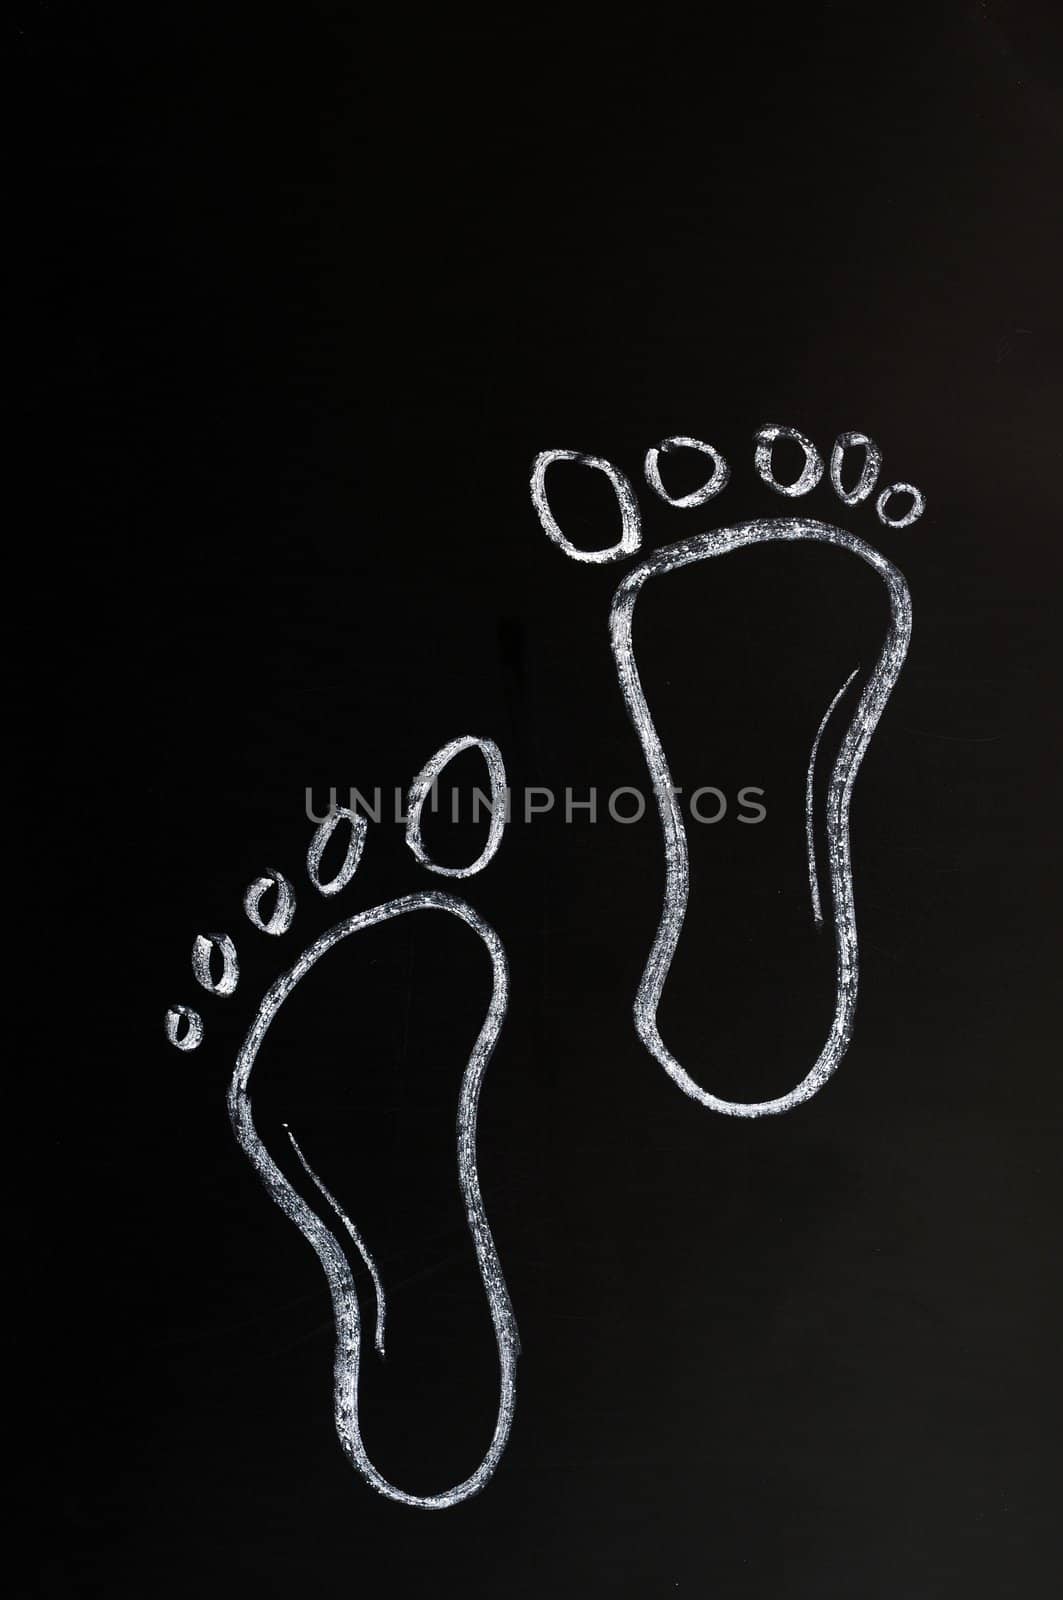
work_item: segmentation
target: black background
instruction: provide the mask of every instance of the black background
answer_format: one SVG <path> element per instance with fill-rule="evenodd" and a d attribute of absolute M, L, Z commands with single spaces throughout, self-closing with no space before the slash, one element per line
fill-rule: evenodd
<path fill-rule="evenodd" d="M 417 1596 L 1038 1597 L 1054 1592 L 1058 1475 L 1050 1415 L 1058 1406 L 1058 644 L 1062 94 L 1051 7 L 982 2 L 913 9 L 840 5 L 603 17 L 362 15 L 353 8 L 24 7 L 16 31 L 28 290 L 15 309 L 30 334 L 25 545 L 40 569 L 8 602 L 27 651 L 18 684 L 45 687 L 18 744 L 40 833 L 26 836 L 42 918 L 15 999 L 45 972 L 17 1082 L 37 1091 L 11 1142 L 31 1159 L 8 1213 L 32 1277 L 8 1332 L 32 1427 L 23 1473 L 41 1511 L 23 1591 L 48 1596 Z M 794 1115 L 752 1123 L 713 1117 L 684 1098 L 637 1044 L 629 1008 L 658 912 L 662 866 L 655 822 L 515 821 L 486 874 L 460 887 L 507 941 L 514 999 L 482 1096 L 481 1179 L 525 1345 L 511 1445 L 484 1495 L 447 1513 L 416 1513 L 379 1498 L 345 1465 L 330 1422 L 331 1316 L 318 1264 L 233 1146 L 223 1102 L 232 1059 L 264 988 L 334 918 L 430 883 L 385 819 L 339 903 L 310 897 L 304 791 L 403 786 L 444 741 L 467 731 L 499 740 L 514 788 L 646 785 L 609 660 L 605 620 L 619 568 L 576 566 L 543 538 L 527 497 L 531 457 L 554 445 L 606 455 L 638 483 L 645 448 L 673 432 L 712 440 L 733 464 L 729 489 L 703 513 L 671 511 L 642 494 L 647 548 L 717 524 L 788 510 L 752 472 L 752 431 L 769 420 L 799 426 L 826 452 L 838 431 L 863 428 L 929 500 L 922 522 L 893 534 L 819 485 L 804 506 L 877 542 L 907 575 L 916 615 L 911 655 L 858 780 L 852 817 L 863 980 L 855 1041 L 837 1078 Z M 784 1091 L 808 1068 L 830 1019 L 830 950 L 809 924 L 800 803 L 810 737 L 835 688 L 882 640 L 882 592 L 840 552 L 758 550 L 666 579 L 640 603 L 639 656 L 677 783 L 720 786 L 732 807 L 716 827 L 691 825 L 691 913 L 661 1014 L 666 1040 L 708 1088 L 744 1099 Z M 285 1120 L 367 1237 L 391 1296 L 389 1359 L 365 1364 L 364 1427 L 370 1454 L 404 1488 L 431 1493 L 465 1477 L 486 1447 L 495 1403 L 494 1349 L 452 1175 L 456 1083 L 488 992 L 477 945 L 425 916 L 346 944 L 290 1002 L 256 1068 L 256 1113 L 270 1147 Z M 204 1047 L 178 1056 L 160 1030 L 167 1005 L 198 1002 L 187 956 L 195 932 L 234 935 L 243 973 L 234 998 L 203 1001 Z M 251 933 L 239 907 L 245 885 L 268 865 L 290 873 L 300 902 L 284 945 Z M 566 506 L 581 543 L 609 542 L 616 511 L 593 498 Z M 740 786 L 765 788 L 766 822 L 737 823 Z M 452 861 L 478 846 L 437 824 L 432 845 Z"/>

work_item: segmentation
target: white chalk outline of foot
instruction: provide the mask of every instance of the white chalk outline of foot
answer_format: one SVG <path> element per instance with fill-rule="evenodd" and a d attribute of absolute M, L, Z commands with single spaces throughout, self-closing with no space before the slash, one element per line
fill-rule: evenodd
<path fill-rule="evenodd" d="M 446 1509 L 480 1492 L 493 1476 L 508 1441 L 516 1403 L 515 1371 L 520 1349 L 516 1320 L 482 1200 L 476 1158 L 476 1132 L 480 1088 L 508 1008 L 509 978 L 504 946 L 494 929 L 466 902 L 444 892 L 423 890 L 389 901 L 352 916 L 321 935 L 267 991 L 238 1055 L 226 1100 L 234 1136 L 275 1203 L 294 1222 L 317 1256 L 329 1286 L 337 1334 L 333 1370 L 334 1419 L 339 1440 L 350 1462 L 372 1487 L 389 1499 L 420 1509 Z M 364 1446 L 359 1425 L 358 1394 L 361 1354 L 361 1312 L 350 1262 L 335 1236 L 293 1187 L 262 1142 L 253 1119 L 249 1083 L 260 1046 L 285 999 L 320 958 L 352 934 L 409 913 L 423 909 L 447 912 L 472 928 L 486 948 L 492 964 L 492 1000 L 462 1076 L 456 1127 L 458 1179 L 494 1331 L 499 1361 L 499 1405 L 491 1442 L 477 1469 L 454 1488 L 432 1495 L 413 1495 L 390 1483 L 374 1466 Z M 412 782 L 409 796 L 405 841 L 421 865 L 444 876 L 463 877 L 481 871 L 498 851 L 507 817 L 507 783 L 501 755 L 493 741 L 464 735 L 439 749 Z M 492 792 L 492 817 L 487 843 L 478 860 L 463 868 L 444 868 L 426 855 L 421 836 L 421 812 L 439 774 L 455 755 L 477 747 L 487 766 Z M 307 853 L 307 874 L 320 895 L 331 896 L 347 885 L 359 864 L 367 828 L 366 821 L 341 806 L 318 827 Z M 280 937 L 290 929 L 295 910 L 294 890 L 284 875 L 272 869 L 248 888 L 243 904 L 248 919 L 260 932 Z M 240 981 L 234 942 L 223 933 L 195 939 L 192 962 L 198 983 L 214 995 L 231 996 Z M 386 1303 L 381 1276 L 360 1234 L 311 1166 L 286 1122 L 283 1127 L 299 1162 L 350 1236 L 372 1279 L 376 1297 L 375 1349 L 383 1357 Z M 169 1041 L 180 1051 L 196 1050 L 203 1040 L 203 1020 L 191 1007 L 176 1004 L 166 1013 L 165 1030 Z M 319 870 L 325 846 L 341 819 L 349 821 L 351 837 L 343 866 L 331 880 L 322 881 Z M 261 920 L 260 901 L 271 886 L 277 892 L 276 908 L 268 921 Z M 223 959 L 222 977 L 213 978 L 210 958 L 215 947 Z"/>
<path fill-rule="evenodd" d="M 849 835 L 849 809 L 856 774 L 906 657 L 912 626 L 910 594 L 902 574 L 877 550 L 846 530 L 805 518 L 757 519 L 663 546 L 625 575 L 614 595 L 610 610 L 610 636 L 619 682 L 655 790 L 664 845 L 666 879 L 662 913 L 633 1007 L 635 1028 L 643 1044 L 685 1094 L 707 1108 L 726 1115 L 753 1118 L 783 1113 L 810 1099 L 836 1071 L 851 1041 L 858 986 L 858 947 Z M 833 767 L 828 793 L 826 828 L 836 953 L 834 1014 L 828 1038 L 811 1070 L 790 1092 L 769 1100 L 750 1102 L 726 1100 L 702 1088 L 666 1048 L 657 1025 L 658 1007 L 682 929 L 689 895 L 689 871 L 686 833 L 661 742 L 653 723 L 635 661 L 631 633 L 635 602 L 648 578 L 746 547 L 770 542 L 811 542 L 842 547 L 871 566 L 883 580 L 891 606 L 886 643 L 863 690 Z M 827 719 L 852 679 L 851 675 L 828 709 L 813 743 L 806 797 L 811 788 L 816 751 Z M 819 911 L 810 812 L 806 813 L 814 916 Z"/>
<path fill-rule="evenodd" d="M 911 601 L 903 575 L 874 548 L 847 531 L 804 519 L 758 519 L 666 546 L 631 570 L 617 589 L 610 610 L 610 630 L 618 679 L 656 791 L 664 845 L 666 882 L 662 913 L 633 1007 L 636 1030 L 644 1045 L 684 1092 L 704 1106 L 727 1115 L 756 1117 L 782 1113 L 812 1097 L 837 1069 L 851 1039 L 858 982 L 858 948 L 848 829 L 851 790 L 859 765 L 905 659 L 911 632 Z M 790 539 L 835 544 L 866 560 L 883 578 L 890 598 L 891 620 L 886 647 L 862 695 L 836 761 L 829 790 L 827 823 L 836 952 L 835 1007 L 830 1035 L 813 1068 L 789 1094 L 761 1102 L 726 1101 L 701 1088 L 666 1049 L 657 1026 L 657 1009 L 683 924 L 689 891 L 687 842 L 664 754 L 641 686 L 631 640 L 631 613 L 646 578 L 748 545 Z M 632 485 L 619 469 L 602 457 L 566 449 L 541 450 L 532 464 L 530 495 L 544 533 L 571 558 L 584 564 L 621 560 L 642 548 L 641 512 Z M 567 539 L 553 513 L 546 487 L 547 469 L 556 462 L 574 463 L 603 474 L 614 490 L 621 516 L 621 537 L 615 544 L 588 551 Z M 717 496 L 730 482 L 730 465 L 713 445 L 691 436 L 673 435 L 646 451 L 643 474 L 657 498 L 677 510 L 698 508 Z M 754 436 L 756 474 L 776 492 L 791 499 L 810 493 L 823 477 L 824 461 L 812 441 L 794 427 L 769 423 Z M 851 509 L 867 500 L 876 488 L 884 457 L 869 434 L 852 430 L 836 436 L 830 458 L 830 482 L 841 503 Z M 814 735 L 806 777 L 806 845 L 813 921 L 822 927 L 814 832 L 814 787 L 817 750 L 829 719 L 857 674 L 853 672 L 834 696 Z M 893 531 L 908 528 L 924 514 L 927 500 L 920 489 L 907 481 L 893 483 L 879 494 L 874 506 L 880 524 Z M 660 457 L 676 450 L 696 451 L 712 461 L 712 473 L 696 491 L 675 497 L 660 477 Z M 804 453 L 800 477 L 783 484 L 774 473 L 773 448 L 777 440 L 788 440 Z M 865 460 L 856 486 L 846 490 L 842 476 L 847 450 L 862 448 Z M 888 514 L 893 495 L 910 495 L 911 508 L 898 517 Z"/>
<path fill-rule="evenodd" d="M 509 981 L 504 949 L 498 935 L 466 902 L 441 892 L 423 891 L 378 905 L 348 919 L 322 935 L 267 992 L 239 1054 L 227 1101 L 234 1135 L 276 1204 L 293 1221 L 317 1255 L 328 1281 L 337 1331 L 334 1367 L 334 1414 L 337 1433 L 347 1458 L 375 1490 L 403 1504 L 426 1509 L 445 1509 L 479 1492 L 493 1475 L 507 1443 L 515 1407 L 515 1371 L 519 1345 L 516 1322 L 481 1196 L 476 1160 L 476 1119 L 482 1079 L 501 1029 L 508 1003 Z M 351 1267 L 340 1243 L 284 1176 L 262 1143 L 254 1123 L 248 1086 L 258 1051 L 275 1016 L 300 980 L 324 954 L 350 935 L 405 914 L 430 908 L 456 916 L 479 935 L 491 958 L 493 977 L 492 999 L 462 1078 L 457 1121 L 458 1177 L 494 1330 L 500 1366 L 499 1408 L 491 1442 L 478 1468 L 457 1487 L 432 1495 L 413 1495 L 391 1484 L 369 1460 L 359 1427 L 358 1392 L 361 1345 L 361 1315 Z M 378 1329 L 382 1329 L 382 1311 L 378 1307 Z"/>

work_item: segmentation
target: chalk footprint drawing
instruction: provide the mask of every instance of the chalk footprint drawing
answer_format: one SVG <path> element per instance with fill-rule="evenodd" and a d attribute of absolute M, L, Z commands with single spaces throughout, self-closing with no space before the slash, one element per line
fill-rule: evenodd
<path fill-rule="evenodd" d="M 481 1196 L 477 1165 L 477 1111 L 482 1082 L 506 1016 L 509 988 L 506 954 L 498 935 L 467 902 L 448 893 L 425 890 L 372 907 L 337 923 L 311 944 L 265 994 L 238 1055 L 228 1092 L 228 1110 L 235 1138 L 273 1200 L 313 1248 L 328 1281 L 336 1329 L 333 1380 L 334 1421 L 341 1446 L 352 1466 L 380 1494 L 413 1507 L 444 1510 L 478 1493 L 490 1480 L 506 1447 L 515 1408 L 515 1375 L 519 1346 L 516 1322 Z M 413 1495 L 387 1481 L 367 1456 L 359 1424 L 359 1379 L 363 1321 L 350 1261 L 334 1230 L 294 1189 L 259 1136 L 252 1113 L 251 1080 L 260 1046 L 286 999 L 319 963 L 358 933 L 392 919 L 426 912 L 444 913 L 465 925 L 482 943 L 492 970 L 492 997 L 461 1080 L 457 1107 L 456 1166 L 468 1224 L 493 1324 L 499 1363 L 499 1403 L 493 1435 L 478 1468 L 459 1485 L 434 1495 Z M 413 781 L 408 798 L 406 840 L 421 866 L 442 876 L 466 879 L 485 868 L 499 849 L 506 821 L 506 776 L 500 751 L 491 740 L 466 736 L 442 746 Z M 423 808 L 440 773 L 455 756 L 473 747 L 482 753 L 491 785 L 491 821 L 484 849 L 475 861 L 463 867 L 445 867 L 429 859 L 420 834 Z M 367 822 L 352 811 L 338 806 L 313 834 L 307 854 L 307 875 L 314 890 L 327 898 L 340 894 L 354 877 L 366 840 Z M 246 918 L 258 933 L 280 938 L 290 931 L 296 910 L 295 887 L 281 872 L 271 868 L 248 887 L 243 901 Z M 293 1133 L 285 1128 L 293 1151 L 321 1198 L 321 1210 L 331 1212 L 370 1274 L 376 1297 L 374 1347 L 382 1357 L 385 1346 L 386 1298 L 379 1271 L 360 1233 L 308 1163 Z M 238 952 L 229 934 L 197 935 L 192 952 L 193 974 L 202 988 L 217 997 L 233 995 L 239 982 Z M 164 1024 L 170 1043 L 183 1052 L 199 1047 L 205 1032 L 201 1015 L 182 1003 L 169 1009 Z M 320 870 L 325 847 L 340 826 L 349 830 L 344 861 L 333 877 L 323 880 Z"/>
<path fill-rule="evenodd" d="M 886 557 L 852 532 L 806 517 L 755 520 L 714 529 L 660 548 L 629 570 L 614 593 L 609 615 L 611 643 L 620 689 L 640 743 L 656 796 L 664 848 L 665 884 L 661 916 L 634 1002 L 635 1029 L 647 1050 L 686 1094 L 706 1108 L 731 1116 L 758 1117 L 784 1112 L 810 1099 L 837 1069 L 851 1041 L 858 983 L 858 951 L 849 834 L 850 803 L 855 777 L 906 658 L 911 631 L 911 603 L 904 577 Z M 466 901 L 438 890 L 423 890 L 353 914 L 318 937 L 264 995 L 238 1056 L 228 1092 L 228 1111 L 236 1140 L 273 1200 L 313 1248 L 328 1281 L 336 1330 L 333 1376 L 334 1422 L 350 1465 L 380 1494 L 411 1507 L 444 1510 L 478 1493 L 489 1482 L 506 1447 L 514 1415 L 519 1345 L 516 1322 L 480 1192 L 477 1164 L 477 1116 L 481 1085 L 507 1013 L 509 981 L 505 950 L 497 934 Z M 635 603 L 649 580 L 737 550 L 775 542 L 802 542 L 835 547 L 872 567 L 886 590 L 890 617 L 880 654 L 864 679 L 830 776 L 825 819 L 835 957 L 834 1017 L 825 1043 L 805 1076 L 784 1096 L 757 1102 L 725 1100 L 702 1087 L 666 1047 L 657 1024 L 658 1007 L 684 922 L 689 893 L 688 844 L 666 757 L 639 678 L 632 636 Z M 291 1129 L 284 1128 L 291 1148 L 332 1220 L 327 1223 L 292 1186 L 255 1129 L 250 1085 L 259 1048 L 286 999 L 322 959 L 357 934 L 386 921 L 426 911 L 441 912 L 461 922 L 479 938 L 492 968 L 492 996 L 461 1080 L 456 1133 L 457 1176 L 495 1335 L 499 1367 L 499 1402 L 493 1434 L 478 1467 L 462 1483 L 434 1495 L 413 1495 L 386 1480 L 367 1456 L 358 1419 L 362 1316 L 349 1256 L 337 1237 L 336 1223 L 367 1270 L 376 1294 L 374 1348 L 385 1353 L 386 1297 L 380 1273 L 361 1234 L 311 1167 Z M 444 744 L 415 778 L 409 793 L 405 839 L 421 866 L 444 877 L 469 878 L 490 864 L 501 843 L 507 815 L 507 783 L 501 753 L 491 740 L 465 736 Z M 634 556 L 641 549 L 641 512 L 629 479 L 605 458 L 555 448 L 537 455 L 531 474 L 531 498 L 545 533 L 573 560 L 599 564 Z M 430 860 L 420 834 L 423 806 L 440 774 L 453 758 L 472 747 L 481 752 L 491 783 L 491 821 L 483 852 L 467 867 L 446 867 Z M 581 549 L 567 538 L 550 509 L 547 471 L 559 461 L 604 474 L 616 495 L 621 523 L 619 540 L 604 548 Z M 731 469 L 716 448 L 690 436 L 672 436 L 646 452 L 643 474 L 654 493 L 672 508 L 698 509 L 726 488 Z M 341 806 L 319 825 L 307 850 L 306 871 L 313 890 L 327 898 L 346 890 L 356 872 L 368 834 L 365 819 Z M 825 468 L 816 446 L 795 429 L 770 425 L 756 434 L 754 462 L 761 479 L 783 496 L 797 498 L 814 489 Z M 845 433 L 833 445 L 829 478 L 842 505 L 852 509 L 871 497 L 881 470 L 882 454 L 867 434 Z M 295 887 L 282 872 L 269 868 L 247 888 L 244 913 L 257 933 L 279 938 L 290 932 L 296 911 Z M 192 950 L 193 975 L 204 990 L 218 998 L 233 995 L 239 983 L 238 948 L 227 933 L 197 935 Z M 806 844 L 813 918 L 824 922 L 816 865 L 814 806 L 816 756 L 824 730 L 859 675 L 855 670 L 834 695 L 812 737 L 805 789 Z M 908 528 L 924 513 L 925 497 L 913 484 L 895 483 L 877 495 L 876 514 L 887 529 Z M 679 450 L 699 453 L 712 464 L 701 487 L 681 497 L 670 494 L 661 476 L 661 458 Z M 204 1020 L 194 1007 L 176 1003 L 165 1015 L 165 1033 L 176 1050 L 193 1051 L 203 1042 Z M 794 482 L 781 483 L 773 471 L 773 446 L 782 438 L 800 446 L 805 464 Z M 337 828 L 348 829 L 344 862 L 330 879 L 321 877 L 322 857 Z M 850 489 L 842 483 L 846 453 L 863 450 L 860 478 Z"/>
<path fill-rule="evenodd" d="M 855 777 L 903 665 L 910 640 L 912 617 L 909 591 L 901 572 L 874 547 L 842 528 L 801 517 L 756 520 L 717 528 L 660 548 L 629 571 L 614 592 L 609 614 L 611 644 L 619 685 L 654 787 L 664 848 L 665 884 L 661 915 L 633 1005 L 635 1028 L 645 1048 L 687 1096 L 706 1108 L 726 1115 L 753 1118 L 782 1113 L 812 1098 L 837 1069 L 851 1042 L 857 996 L 859 959 L 850 849 L 850 804 Z M 647 582 L 741 549 L 778 542 L 802 542 L 833 546 L 869 565 L 883 582 L 889 603 L 889 623 L 879 657 L 867 674 L 835 760 L 827 791 L 825 824 L 835 956 L 835 988 L 832 1025 L 816 1060 L 795 1087 L 774 1099 L 748 1102 L 723 1099 L 701 1085 L 665 1045 L 658 1024 L 658 1007 L 683 927 L 689 896 L 688 844 L 666 757 L 640 679 L 632 637 L 635 607 Z M 531 468 L 531 498 L 545 534 L 572 559 L 589 563 L 607 563 L 633 556 L 642 548 L 641 513 L 631 481 L 604 458 L 566 449 L 540 451 Z M 728 462 L 711 444 L 689 436 L 671 436 L 647 451 L 642 469 L 649 487 L 666 505 L 687 511 L 701 508 L 723 491 L 731 478 Z M 548 470 L 557 462 L 572 463 L 604 475 L 614 490 L 620 513 L 620 538 L 604 548 L 580 549 L 564 533 L 552 511 L 548 490 Z M 823 477 L 824 461 L 813 443 L 795 428 L 769 424 L 754 436 L 754 465 L 760 478 L 783 497 L 799 498 L 813 490 Z M 883 456 L 877 445 L 865 433 L 847 432 L 837 437 L 831 453 L 830 482 L 843 507 L 854 508 L 870 498 L 877 487 Z M 828 722 L 859 674 L 855 671 L 839 688 L 813 735 L 805 788 L 806 836 L 812 914 L 817 924 L 823 923 L 814 838 L 814 783 L 817 749 Z M 878 519 L 887 530 L 914 525 L 925 509 L 925 496 L 914 485 L 899 481 L 880 491 L 875 503 Z M 711 465 L 708 477 L 694 492 L 674 497 L 662 481 L 661 460 L 674 452 L 697 452 Z M 802 451 L 803 467 L 794 482 L 782 483 L 774 473 L 773 448 L 784 439 Z M 861 474 L 851 488 L 843 487 L 847 453 L 862 450 Z"/>

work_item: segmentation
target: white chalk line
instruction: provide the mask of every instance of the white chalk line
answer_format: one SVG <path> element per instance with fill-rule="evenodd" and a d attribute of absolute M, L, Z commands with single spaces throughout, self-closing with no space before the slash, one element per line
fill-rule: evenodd
<path fill-rule="evenodd" d="M 376 1322 L 374 1344 L 377 1351 L 383 1357 L 385 1353 L 386 1298 L 381 1278 L 373 1258 L 359 1232 L 343 1210 L 333 1195 L 309 1164 L 289 1125 L 285 1123 L 284 1128 L 295 1153 L 302 1166 L 335 1214 L 339 1217 L 351 1238 L 373 1281 L 376 1299 Z"/>
<path fill-rule="evenodd" d="M 880 552 L 848 532 L 817 521 L 791 517 L 748 522 L 678 542 L 655 552 L 626 575 L 616 590 L 610 610 L 611 641 L 619 682 L 656 794 L 665 854 L 665 886 L 661 917 L 633 1006 L 636 1030 L 648 1050 L 686 1094 L 705 1107 L 727 1115 L 753 1118 L 784 1112 L 810 1099 L 838 1068 L 851 1040 L 858 986 L 858 948 L 850 852 L 849 817 L 852 789 L 858 769 L 904 662 L 911 633 L 911 601 L 904 577 Z M 632 641 L 634 605 L 647 579 L 749 546 L 795 540 L 843 548 L 869 565 L 881 576 L 889 597 L 890 621 L 883 650 L 863 690 L 833 767 L 828 793 L 826 825 L 836 951 L 834 1015 L 828 1038 L 810 1071 L 788 1093 L 769 1100 L 749 1102 L 727 1100 L 702 1088 L 663 1044 L 657 1022 L 658 1007 L 683 924 L 689 895 L 688 843 L 665 755 L 651 716 L 636 665 Z"/>
<path fill-rule="evenodd" d="M 492 860 L 500 845 L 506 823 L 507 778 L 500 750 L 492 740 L 469 735 L 455 738 L 439 749 L 415 777 L 409 791 L 407 805 L 406 844 L 421 865 L 442 876 L 464 878 L 478 874 Z M 483 758 L 488 774 L 491 794 L 489 832 L 483 851 L 474 861 L 462 867 L 448 867 L 433 861 L 424 849 L 421 829 L 423 806 L 439 776 L 452 759 L 469 749 L 477 749 Z"/>
<path fill-rule="evenodd" d="M 515 1407 L 515 1373 L 519 1344 L 516 1322 L 480 1193 L 476 1153 L 476 1121 L 482 1080 L 507 1011 L 509 980 L 504 948 L 497 934 L 468 904 L 442 892 L 424 891 L 379 905 L 343 921 L 317 939 L 265 995 L 238 1056 L 228 1095 L 228 1109 L 235 1136 L 275 1203 L 295 1224 L 317 1254 L 329 1286 L 337 1332 L 334 1362 L 334 1414 L 337 1433 L 348 1460 L 373 1488 L 390 1499 L 423 1509 L 444 1509 L 477 1494 L 492 1477 L 507 1443 Z M 361 1344 L 361 1315 L 351 1267 L 337 1239 L 287 1180 L 262 1143 L 254 1123 L 248 1085 L 259 1048 L 274 1018 L 299 981 L 324 954 L 350 935 L 405 914 L 422 910 L 440 910 L 460 919 L 479 936 L 490 956 L 493 976 L 491 1002 L 462 1078 L 457 1117 L 457 1157 L 458 1179 L 494 1330 L 499 1362 L 499 1405 L 492 1438 L 478 1467 L 459 1485 L 434 1495 L 411 1494 L 390 1483 L 369 1460 L 360 1432 L 358 1397 Z M 382 1289 L 377 1304 L 382 1332 Z M 319 1184 L 344 1223 L 343 1214 Z"/>
<path fill-rule="evenodd" d="M 832 699 L 817 729 L 811 749 L 806 779 L 806 836 L 811 902 L 814 922 L 820 927 L 823 921 L 819 888 L 814 837 L 814 787 L 816 760 L 823 733 L 834 710 L 857 674 L 858 667 L 848 677 Z"/>

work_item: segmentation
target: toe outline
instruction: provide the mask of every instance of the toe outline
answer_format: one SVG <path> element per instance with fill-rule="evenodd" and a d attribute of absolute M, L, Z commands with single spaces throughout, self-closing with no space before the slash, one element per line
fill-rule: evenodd
<path fill-rule="evenodd" d="M 214 933 L 207 935 L 198 935 L 195 940 L 192 953 L 192 967 L 196 979 L 204 989 L 213 994 L 224 997 L 235 992 L 239 977 L 239 968 L 236 949 L 231 938 L 225 934 Z M 219 979 L 214 979 L 211 970 L 211 957 L 214 949 L 219 950 L 223 963 L 223 970 Z"/>
<path fill-rule="evenodd" d="M 307 870 L 311 883 L 323 896 L 330 897 L 338 893 L 350 882 L 360 862 L 367 832 L 367 821 L 348 807 L 336 807 L 319 826 L 312 838 L 307 854 Z M 322 856 L 333 833 L 342 819 L 350 824 L 350 836 L 344 861 L 336 874 L 329 880 L 322 881 L 319 872 Z"/>
<path fill-rule="evenodd" d="M 555 449 L 540 452 L 533 464 L 531 479 L 531 497 L 541 524 L 548 537 L 556 543 L 573 559 L 580 562 L 598 564 L 620 559 L 635 553 L 641 546 L 641 520 L 638 504 L 631 485 L 622 472 L 605 459 L 570 450 Z M 615 545 L 596 550 L 583 550 L 569 541 L 553 516 L 546 491 L 545 479 L 548 467 L 558 461 L 574 462 L 603 473 L 613 487 L 621 512 L 621 537 Z"/>
<path fill-rule="evenodd" d="M 874 489 L 882 465 L 882 454 L 875 442 L 863 432 L 851 431 L 839 435 L 833 445 L 830 467 L 831 483 L 838 498 L 847 506 L 852 507 L 867 499 Z M 852 490 L 844 490 L 841 476 L 846 450 L 862 446 L 865 453 L 860 479 Z"/>
<path fill-rule="evenodd" d="M 645 475 L 650 486 L 662 501 L 675 508 L 695 508 L 704 504 L 726 487 L 730 476 L 730 469 L 725 459 L 714 447 L 702 441 L 687 436 L 671 436 L 647 452 L 644 467 Z M 679 449 L 688 449 L 708 456 L 714 465 L 712 475 L 703 485 L 685 496 L 674 497 L 664 488 L 659 469 L 659 456 Z"/>
<path fill-rule="evenodd" d="M 916 486 L 905 482 L 898 482 L 891 485 L 880 494 L 876 503 L 876 509 L 879 520 L 886 527 L 892 529 L 902 529 L 911 525 L 922 516 L 926 505 L 925 497 Z M 912 504 L 908 512 L 900 518 L 891 518 L 886 513 L 886 508 L 892 495 L 906 493 L 912 496 Z"/>
<path fill-rule="evenodd" d="M 413 781 L 409 793 L 407 807 L 406 844 L 420 864 L 438 875 L 453 878 L 466 878 L 479 873 L 493 858 L 501 842 L 507 818 L 507 780 L 501 751 L 493 741 L 472 736 L 461 736 L 451 741 L 434 754 Z M 479 749 L 488 772 L 491 792 L 490 805 L 491 819 L 484 849 L 475 861 L 463 867 L 447 867 L 434 862 L 424 849 L 421 832 L 421 822 L 424 803 L 439 775 L 454 757 L 470 748 Z"/>
<path fill-rule="evenodd" d="M 276 869 L 271 868 L 247 887 L 243 902 L 245 912 L 252 925 L 261 932 L 278 937 L 287 932 L 291 925 L 296 906 L 294 891 L 286 877 Z M 272 889 L 276 889 L 276 902 L 268 921 L 262 921 L 260 905 L 264 896 Z"/>
<path fill-rule="evenodd" d="M 176 1004 L 167 1011 L 164 1025 L 168 1041 L 179 1050 L 185 1052 L 198 1048 L 202 1041 L 204 1032 L 203 1022 L 199 1013 L 192 1008 L 182 1004 Z M 187 1025 L 182 1033 L 182 1023 Z"/>
<path fill-rule="evenodd" d="M 796 429 L 781 425 L 766 425 L 758 431 L 755 437 L 755 467 L 763 482 L 777 492 L 788 497 L 798 497 L 808 493 L 819 483 L 823 473 L 823 461 L 813 443 Z M 780 483 L 774 476 L 772 461 L 773 446 L 778 439 L 790 440 L 801 448 L 805 456 L 805 464 L 797 480 L 789 485 Z"/>

